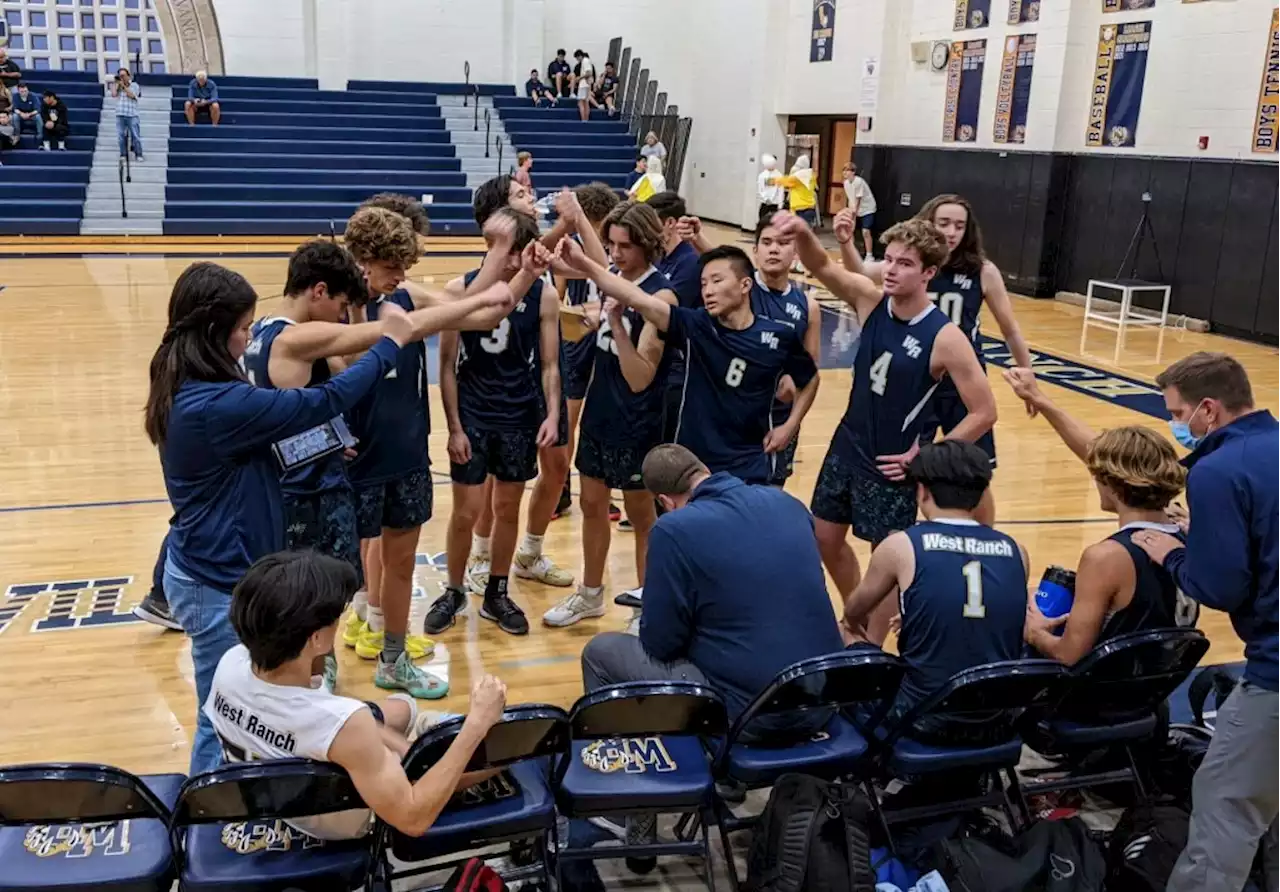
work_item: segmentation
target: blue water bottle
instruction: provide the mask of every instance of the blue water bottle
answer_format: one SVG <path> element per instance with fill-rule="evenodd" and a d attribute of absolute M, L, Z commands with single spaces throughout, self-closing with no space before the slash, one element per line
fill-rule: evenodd
<path fill-rule="evenodd" d="M 1059 566 L 1050 566 L 1046 570 L 1038 586 L 1035 596 L 1037 607 L 1044 616 L 1051 619 L 1063 616 L 1070 612 L 1073 603 L 1076 578 L 1076 572 Z M 1064 628 L 1060 626 L 1053 631 L 1055 635 L 1061 636 Z"/>

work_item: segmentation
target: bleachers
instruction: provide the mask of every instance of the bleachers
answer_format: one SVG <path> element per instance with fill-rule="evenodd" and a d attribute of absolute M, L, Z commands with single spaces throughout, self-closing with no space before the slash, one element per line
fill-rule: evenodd
<path fill-rule="evenodd" d="M 629 132 L 625 119 L 608 117 L 603 110 L 594 110 L 586 123 L 580 120 L 576 101 L 562 99 L 554 108 L 536 108 L 528 98 L 512 96 L 497 96 L 493 102 L 516 151 L 528 150 L 534 155 L 533 180 L 540 193 L 593 180 L 601 181 L 619 190 L 624 189 L 637 152 L 635 139 Z"/>
<path fill-rule="evenodd" d="M 21 148 L 3 153 L 0 171 L 0 235 L 63 235 L 79 233 L 103 99 L 103 87 L 92 73 L 42 71 L 29 73 L 28 81 L 34 94 L 40 96 L 45 89 L 53 89 L 66 104 L 72 132 L 67 151 L 41 151 L 36 146 L 34 133 L 24 133 Z"/>

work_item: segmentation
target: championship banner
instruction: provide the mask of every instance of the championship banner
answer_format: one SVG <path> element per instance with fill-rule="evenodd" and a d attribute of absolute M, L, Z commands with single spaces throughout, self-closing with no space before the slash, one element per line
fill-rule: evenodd
<path fill-rule="evenodd" d="M 1040 0 L 1009 0 L 1009 7 L 1007 23 L 1013 25 L 1038 22 L 1040 13 Z"/>
<path fill-rule="evenodd" d="M 946 99 L 944 109 L 943 142 L 973 142 L 976 137 L 987 41 L 983 40 L 953 42 L 951 56 L 948 66 Z"/>
<path fill-rule="evenodd" d="M 989 23 L 991 0 L 955 0 L 954 31 L 987 27 Z"/>
<path fill-rule="evenodd" d="M 828 61 L 832 58 L 836 5 L 836 0 L 814 0 L 814 5 L 811 30 L 811 46 L 810 63 Z"/>
<path fill-rule="evenodd" d="M 1103 0 L 1103 13 L 1111 13 L 1132 10 L 1148 9 L 1154 7 L 1156 0 Z"/>
<path fill-rule="evenodd" d="M 1256 153 L 1276 153 L 1279 145 L 1277 129 L 1280 124 L 1280 10 L 1273 8 L 1266 54 L 1253 132 L 1252 151 Z"/>
<path fill-rule="evenodd" d="M 994 141 L 998 143 L 1010 143 L 1021 144 L 1025 142 L 1027 117 L 1036 45 L 1036 35 L 1011 35 L 1006 38 L 1001 67 L 994 127 Z"/>
<path fill-rule="evenodd" d="M 1152 23 L 1147 21 L 1104 25 L 1100 29 L 1086 141 L 1087 146 L 1131 147 L 1135 145 L 1136 133 L 1142 99 Z"/>

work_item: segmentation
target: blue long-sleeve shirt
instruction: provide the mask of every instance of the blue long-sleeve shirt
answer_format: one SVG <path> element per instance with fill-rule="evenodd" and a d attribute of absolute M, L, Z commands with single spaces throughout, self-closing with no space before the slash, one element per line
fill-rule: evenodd
<path fill-rule="evenodd" d="M 166 488 L 174 511 L 167 548 L 170 558 L 196 581 L 228 593 L 255 560 L 284 547 L 284 525 L 280 467 L 270 448 L 276 441 L 312 428 L 350 409 L 393 367 L 398 350 L 394 342 L 384 337 L 353 367 L 318 387 L 279 390 L 255 387 L 247 382 L 184 382 L 175 395 L 166 434 L 160 453 Z"/>
<path fill-rule="evenodd" d="M 211 102 L 215 102 L 219 101 L 218 90 L 216 83 L 211 79 L 206 78 L 206 82 L 202 88 L 197 79 L 194 78 L 189 82 L 187 99 L 192 101 L 197 100 L 203 100 Z"/>
<path fill-rule="evenodd" d="M 839 652 L 843 645 L 827 590 L 811 515 L 802 503 L 779 489 L 746 484 L 727 473 L 716 473 L 696 487 L 687 506 L 660 517 L 650 534 L 639 637 L 646 653 L 662 661 L 687 660 L 693 663 L 725 697 L 731 716 L 737 717 L 782 669 L 803 659 Z"/>
<path fill-rule="evenodd" d="M 1277 461 L 1280 450 L 1280 425 L 1266 410 L 1251 413 L 1208 435 L 1184 463 L 1191 468 L 1186 485 L 1191 522 L 1186 546 L 1170 552 L 1163 563 L 1182 591 L 1202 605 L 1228 612 L 1234 629 L 1245 644 L 1246 668 L 1244 679 L 1270 691 L 1277 691 L 1280 644 L 1277 633 L 1279 598 L 1277 587 L 1277 539 L 1280 529 Z"/>

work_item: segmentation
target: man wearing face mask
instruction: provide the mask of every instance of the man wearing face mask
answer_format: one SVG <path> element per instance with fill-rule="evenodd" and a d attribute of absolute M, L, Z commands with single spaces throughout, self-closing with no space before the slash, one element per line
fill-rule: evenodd
<path fill-rule="evenodd" d="M 1183 460 L 1190 469 L 1187 486 L 1190 521 L 1185 546 L 1170 534 L 1141 530 L 1132 540 L 1172 575 L 1181 591 L 1203 605 L 1227 612 L 1244 645 L 1247 666 L 1241 683 L 1218 711 L 1214 739 L 1193 782 L 1193 808 L 1187 844 L 1169 880 L 1168 892 L 1235 892 L 1243 887 L 1260 844 L 1274 870 L 1277 812 L 1280 807 L 1278 757 L 1278 609 L 1277 576 L 1278 495 L 1277 454 L 1280 449 L 1280 429 L 1269 411 L 1255 409 L 1250 384 L 1242 365 L 1224 353 L 1197 352 L 1173 364 L 1156 378 L 1172 418 L 1170 424 L 1175 440 L 1193 452 Z"/>

